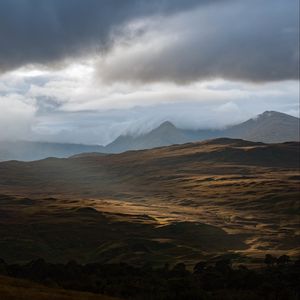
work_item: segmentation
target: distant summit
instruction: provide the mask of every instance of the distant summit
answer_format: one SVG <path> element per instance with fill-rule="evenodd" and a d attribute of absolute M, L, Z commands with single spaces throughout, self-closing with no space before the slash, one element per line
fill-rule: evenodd
<path fill-rule="evenodd" d="M 166 121 L 159 126 L 148 133 L 135 137 L 128 135 L 119 137 L 114 141 L 105 147 L 108 152 L 116 153 L 123 152 L 129 150 L 135 150 L 148 149 L 157 147 L 168 146 L 174 144 L 180 144 L 184 143 L 188 141 L 188 139 L 181 130 L 177 128 L 170 122 Z"/>
<path fill-rule="evenodd" d="M 279 116 L 286 118 L 287 116 L 292 117 L 286 114 L 275 111 L 265 111 L 264 113 L 260 114 L 255 118 L 254 119 L 266 118 L 275 117 L 281 117 Z"/>
<path fill-rule="evenodd" d="M 227 137 L 233 137 L 240 138 L 251 141 L 256 141 L 268 143 L 275 143 L 289 141 L 299 141 L 299 118 L 294 117 L 286 114 L 274 111 L 265 111 L 265 112 L 245 122 L 227 129 L 225 132 Z"/>
<path fill-rule="evenodd" d="M 174 124 L 169 121 L 166 121 L 162 123 L 157 129 L 164 130 L 168 130 L 177 129 Z"/>

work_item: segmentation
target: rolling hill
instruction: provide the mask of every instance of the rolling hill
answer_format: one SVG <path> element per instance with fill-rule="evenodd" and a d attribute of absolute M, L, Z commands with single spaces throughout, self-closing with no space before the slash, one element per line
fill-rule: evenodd
<path fill-rule="evenodd" d="M 252 142 L 236 139 L 221 138 L 208 141 L 100 156 L 94 155 L 77 156 L 67 159 L 52 158 L 31 162 L 8 161 L 0 163 L 0 198 L 1 208 L 0 232 L 1 236 L 0 255 L 8 261 L 24 261 L 42 256 L 51 261 L 63 261 L 75 259 L 81 262 L 116 262 L 125 261 L 137 264 L 147 261 L 159 263 L 183 261 L 191 265 L 200 259 L 225 254 L 232 254 L 244 257 L 262 256 L 267 252 L 297 256 L 300 250 L 298 225 L 299 203 L 299 142 L 268 144 Z"/>

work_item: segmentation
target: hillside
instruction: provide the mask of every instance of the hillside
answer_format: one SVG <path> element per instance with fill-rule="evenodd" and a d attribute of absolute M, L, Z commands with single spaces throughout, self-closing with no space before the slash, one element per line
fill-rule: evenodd
<path fill-rule="evenodd" d="M 0 257 L 13 261 L 32 259 L 42 254 L 50 261 L 72 258 L 82 262 L 100 260 L 104 262 L 126 261 L 134 263 L 172 261 L 183 261 L 193 263 L 200 258 L 210 257 L 223 253 L 233 253 L 243 256 L 259 256 L 270 250 L 276 254 L 287 253 L 292 256 L 299 254 L 298 214 L 299 210 L 299 143 L 266 144 L 223 138 L 207 141 L 104 156 L 87 155 L 65 159 L 51 158 L 33 162 L 21 162 L 13 161 L 0 163 L 1 220 L 0 225 L 1 237 Z"/>
<path fill-rule="evenodd" d="M 266 258 L 275 259 L 277 263 L 272 266 L 261 260 L 260 266 L 250 270 L 244 265 L 233 266 L 229 257 L 220 257 L 207 261 L 200 261 L 191 268 L 182 263 L 172 265 L 166 264 L 160 267 L 154 267 L 148 263 L 141 266 L 134 266 L 124 262 L 119 264 L 107 264 L 95 263 L 83 265 L 73 261 L 63 264 L 54 264 L 41 259 L 37 259 L 24 264 L 7 264 L 2 262 L 2 272 L 6 272 L 13 276 L 27 280 L 16 279 L 0 276 L 0 293 L 1 299 L 10 300 L 66 300 L 70 299 L 77 300 L 117 299 L 103 296 L 103 294 L 130 300 L 167 300 L 198 299 L 221 300 L 244 299 L 250 300 L 281 299 L 295 300 L 299 298 L 299 281 L 300 271 L 299 266 L 300 260 L 291 261 L 288 256 L 283 255 L 276 258 L 267 254 Z M 51 288 L 40 285 L 42 284 L 56 288 Z M 31 281 L 35 281 L 41 284 L 35 284 Z"/>
<path fill-rule="evenodd" d="M 79 292 L 67 290 L 56 288 L 50 288 L 27 280 L 11 278 L 10 277 L 0 276 L 0 299 L 7 300 L 71 300 L 117 300 L 117 298 L 110 297 L 101 295 L 97 295 L 90 293 Z"/>

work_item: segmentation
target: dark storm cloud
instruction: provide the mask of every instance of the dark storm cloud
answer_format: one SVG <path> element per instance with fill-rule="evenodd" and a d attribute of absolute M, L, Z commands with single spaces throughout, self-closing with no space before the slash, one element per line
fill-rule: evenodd
<path fill-rule="evenodd" d="M 105 52 L 108 63 L 99 65 L 101 79 L 108 81 L 137 81 L 144 82 L 167 81 L 179 83 L 186 83 L 198 80 L 220 77 L 229 79 L 259 82 L 292 79 L 298 79 L 299 50 L 298 46 L 299 28 L 299 0 L 147 0 L 0 0 L 0 73 L 28 64 L 54 65 L 68 59 L 73 60 L 77 58 Z M 176 38 L 162 47 L 154 48 L 145 46 L 144 52 L 128 56 L 126 50 L 115 59 L 112 46 L 119 42 L 112 43 L 111 34 L 115 29 L 126 28 L 125 24 L 137 18 L 153 16 L 162 15 L 169 16 L 159 26 L 152 38 L 156 44 L 156 37 L 176 33 Z M 129 44 L 136 40 L 131 37 Z"/>
<path fill-rule="evenodd" d="M 54 63 L 60 60 L 97 52 L 107 45 L 111 31 L 115 28 L 134 18 L 155 14 L 169 14 L 189 9 L 200 4 L 204 4 L 211 1 L 205 0 L 93 0 L 0 0 L 0 72 L 16 68 L 26 64 L 34 63 L 45 64 Z"/>
<path fill-rule="evenodd" d="M 106 59 L 99 68 L 101 77 L 107 81 L 121 81 L 126 80 L 143 82 L 170 81 L 178 83 L 185 83 L 203 79 L 220 78 L 258 82 L 286 80 L 299 78 L 299 0 L 244 0 L 240 1 L 221 2 L 214 5 L 202 7 L 174 18 L 161 24 L 161 28 L 155 28 L 151 29 L 157 33 L 157 37 L 171 35 L 170 41 L 161 46 L 157 44 L 154 52 L 150 50 L 154 47 L 145 39 L 144 49 L 140 49 L 133 55 L 128 47 Z M 176 38 L 172 39 L 174 32 L 176 32 Z"/>

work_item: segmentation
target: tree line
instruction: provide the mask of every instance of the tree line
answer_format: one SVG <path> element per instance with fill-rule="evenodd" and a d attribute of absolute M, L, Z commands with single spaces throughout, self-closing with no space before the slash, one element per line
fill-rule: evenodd
<path fill-rule="evenodd" d="M 264 260 L 266 266 L 254 269 L 247 268 L 244 264 L 233 267 L 230 259 L 220 259 L 214 262 L 200 261 L 190 271 L 183 262 L 172 266 L 166 263 L 163 267 L 153 267 L 150 263 L 146 263 L 142 266 L 133 266 L 125 263 L 113 264 L 105 264 L 93 263 L 82 265 L 73 260 L 65 264 L 49 263 L 42 259 L 37 259 L 24 264 L 9 264 L 0 259 L 0 274 L 14 277 L 27 279 L 53 287 L 61 287 L 67 289 L 105 294 L 119 297 L 123 299 L 168 300 L 234 300 L 242 299 L 254 300 L 258 299 L 275 300 L 294 300 L 299 299 L 300 293 L 299 283 L 300 279 L 300 260 L 292 261 L 286 254 L 277 258 L 267 253 Z"/>

